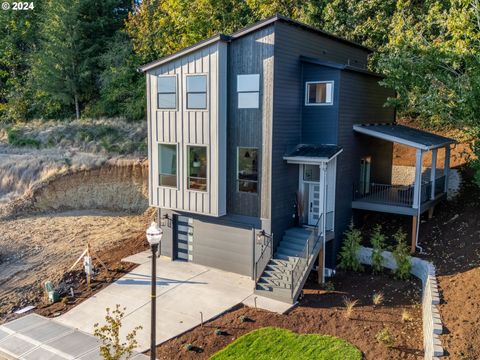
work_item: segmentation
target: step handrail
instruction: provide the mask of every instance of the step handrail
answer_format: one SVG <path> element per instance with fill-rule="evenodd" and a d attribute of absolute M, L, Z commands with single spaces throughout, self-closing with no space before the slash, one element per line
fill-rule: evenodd
<path fill-rule="evenodd" d="M 273 234 L 270 235 L 264 237 L 264 242 L 262 245 L 262 249 L 261 253 L 259 257 L 255 263 L 254 270 L 254 275 L 255 285 L 258 281 L 273 255 Z"/>
<path fill-rule="evenodd" d="M 291 297 L 293 300 L 297 286 L 303 278 L 305 270 L 309 265 L 309 257 L 316 247 L 318 242 L 320 238 L 321 233 L 319 230 L 319 225 L 324 223 L 322 222 L 324 214 L 321 214 L 318 219 L 308 238 L 302 251 L 301 251 L 297 261 L 295 265 L 291 271 Z M 314 259 L 311 260 L 314 261 Z"/>

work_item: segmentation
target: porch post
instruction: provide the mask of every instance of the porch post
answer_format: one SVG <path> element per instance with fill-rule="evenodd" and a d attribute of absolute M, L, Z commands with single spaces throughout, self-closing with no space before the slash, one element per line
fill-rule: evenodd
<path fill-rule="evenodd" d="M 445 181 L 444 182 L 445 186 L 444 191 L 446 194 L 448 190 L 448 181 L 450 165 L 450 145 L 447 145 L 445 148 L 444 170 Z"/>
<path fill-rule="evenodd" d="M 432 152 L 432 161 L 430 177 L 431 185 L 431 191 L 430 198 L 433 199 L 435 198 L 435 188 L 436 174 L 437 154 L 437 149 L 433 149 Z"/>
<path fill-rule="evenodd" d="M 323 182 L 323 186 L 321 187 L 322 197 L 322 220 L 320 225 L 322 233 L 322 249 L 320 256 L 322 256 L 322 274 L 321 283 L 325 283 L 325 257 L 326 235 L 326 218 L 327 190 L 326 192 L 327 186 L 327 163 L 322 162 L 320 166 L 320 170 L 321 182 Z"/>
<path fill-rule="evenodd" d="M 419 208 L 421 202 L 422 170 L 423 154 L 423 150 L 419 149 L 416 149 L 416 167 L 415 174 L 414 191 L 413 204 L 413 208 Z"/>

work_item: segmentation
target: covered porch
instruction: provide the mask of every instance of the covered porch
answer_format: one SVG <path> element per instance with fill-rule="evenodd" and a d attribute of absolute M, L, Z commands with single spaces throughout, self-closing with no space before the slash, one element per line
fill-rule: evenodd
<path fill-rule="evenodd" d="M 433 215 L 434 206 L 446 196 L 448 187 L 448 180 L 450 165 L 450 145 L 456 141 L 448 138 L 405 126 L 392 124 L 378 124 L 373 125 L 354 125 L 353 130 L 358 133 L 414 148 L 416 152 L 415 171 L 413 183 L 403 185 L 393 184 L 382 184 L 369 181 L 368 169 L 376 164 L 361 164 L 361 181 L 354 187 L 352 209 L 368 210 L 412 216 L 411 253 L 416 251 L 418 239 L 419 218 L 425 211 L 429 211 L 429 218 Z M 443 169 L 437 167 L 437 156 L 440 149 L 445 150 Z M 423 168 L 424 157 L 429 151 L 431 155 L 431 162 L 430 167 Z"/>

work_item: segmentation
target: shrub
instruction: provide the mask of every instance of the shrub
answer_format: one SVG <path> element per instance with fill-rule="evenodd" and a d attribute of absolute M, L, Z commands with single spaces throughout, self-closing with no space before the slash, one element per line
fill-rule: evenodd
<path fill-rule="evenodd" d="M 405 309 L 402 311 L 401 318 L 402 322 L 408 322 L 412 321 L 412 317 L 410 313 L 406 310 Z"/>
<path fill-rule="evenodd" d="M 384 250 L 385 244 L 385 236 L 381 232 L 382 228 L 381 225 L 376 225 L 372 234 L 370 241 L 373 249 L 372 250 L 371 260 L 373 272 L 375 273 L 379 273 L 383 271 L 383 266 L 384 260 L 382 254 Z"/>
<path fill-rule="evenodd" d="M 248 316 L 244 315 L 240 315 L 242 316 L 239 316 L 239 321 L 242 323 L 251 321 L 251 320 Z"/>
<path fill-rule="evenodd" d="M 334 291 L 335 289 L 333 282 L 329 281 L 328 281 L 323 284 L 323 289 L 327 291 Z"/>
<path fill-rule="evenodd" d="M 345 270 L 362 271 L 364 270 L 357 256 L 362 238 L 360 231 L 354 227 L 353 220 L 350 224 L 349 229 L 345 233 L 345 238 L 343 242 L 341 250 L 339 255 L 340 259 L 339 267 Z"/>
<path fill-rule="evenodd" d="M 39 148 L 41 144 L 41 142 L 33 138 L 23 136 L 23 134 L 17 129 L 11 128 L 6 129 L 7 135 L 7 139 L 9 144 L 14 146 L 27 147 L 32 147 Z"/>
<path fill-rule="evenodd" d="M 372 297 L 372 301 L 375 306 L 377 306 L 383 303 L 384 299 L 384 296 L 382 292 L 377 292 L 379 293 L 375 293 Z"/>
<path fill-rule="evenodd" d="M 392 347 L 395 343 L 395 340 L 388 327 L 384 327 L 383 329 L 378 332 L 377 333 L 375 337 L 377 341 L 383 344 L 388 347 Z"/>
<path fill-rule="evenodd" d="M 345 297 L 342 299 L 346 309 L 345 317 L 348 319 L 350 319 L 353 313 L 353 310 L 356 305 L 357 305 L 358 301 L 359 300 L 352 300 Z"/>
<path fill-rule="evenodd" d="M 188 343 L 184 344 L 184 349 L 188 351 L 193 351 L 194 348 L 192 344 L 191 343 Z"/>
<path fill-rule="evenodd" d="M 134 350 L 138 345 L 136 338 L 137 333 L 142 327 L 138 326 L 127 335 L 124 343 L 120 337 L 120 331 L 125 309 L 121 310 L 120 305 L 116 304 L 116 309 L 111 312 L 109 308 L 106 309 L 106 314 L 105 318 L 106 324 L 100 327 L 97 322 L 94 326 L 94 336 L 98 338 L 101 341 L 100 352 L 101 357 L 105 360 L 127 360 L 131 358 Z"/>
<path fill-rule="evenodd" d="M 411 264 L 411 257 L 409 253 L 409 249 L 406 243 L 406 235 L 400 228 L 393 236 L 396 243 L 394 250 L 392 254 L 396 262 L 397 267 L 394 271 L 395 277 L 404 280 L 410 278 Z"/>
<path fill-rule="evenodd" d="M 223 331 L 221 329 L 217 328 L 214 330 L 214 334 L 218 336 L 223 335 Z"/>

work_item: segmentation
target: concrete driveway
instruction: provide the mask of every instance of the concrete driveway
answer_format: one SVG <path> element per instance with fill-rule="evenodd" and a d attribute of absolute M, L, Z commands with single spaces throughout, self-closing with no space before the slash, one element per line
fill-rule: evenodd
<path fill-rule="evenodd" d="M 248 305 L 253 305 L 253 293 L 254 283 L 249 277 L 214 269 L 191 263 L 157 259 L 157 343 L 159 344 L 183 333 L 200 324 L 202 312 L 204 321 L 214 318 L 238 304 L 243 302 Z M 148 252 L 144 252 L 125 259 L 140 264 L 137 268 L 68 312 L 56 319 L 59 323 L 76 328 L 87 333 L 93 333 L 93 325 L 104 321 L 106 307 L 115 308 L 116 303 L 126 308 L 122 329 L 124 335 L 140 324 L 143 328 L 138 333 L 139 351 L 149 350 L 150 334 L 150 273 L 151 264 Z M 260 297 L 255 296 L 258 307 L 278 312 L 285 312 L 291 305 Z"/>

